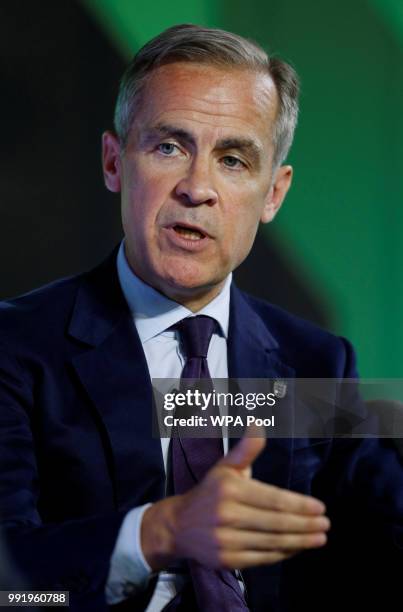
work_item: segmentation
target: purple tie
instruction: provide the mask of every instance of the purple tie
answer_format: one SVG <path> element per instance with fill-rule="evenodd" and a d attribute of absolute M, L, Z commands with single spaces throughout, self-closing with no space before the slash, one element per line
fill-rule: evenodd
<path fill-rule="evenodd" d="M 206 473 L 223 455 L 222 437 L 197 438 L 173 437 L 171 449 L 174 492 L 180 494 L 187 491 L 203 478 Z M 195 561 L 189 559 L 188 564 L 199 609 L 203 612 L 246 612 L 248 608 L 238 582 L 233 573 L 229 571 L 209 569 Z M 186 385 L 186 379 L 203 379 L 212 391 L 213 387 L 207 363 L 207 357 L 208 349 L 212 335 L 217 327 L 216 321 L 210 317 L 202 315 L 183 319 L 175 328 L 179 331 L 181 346 L 186 359 L 181 379 L 181 386 Z"/>

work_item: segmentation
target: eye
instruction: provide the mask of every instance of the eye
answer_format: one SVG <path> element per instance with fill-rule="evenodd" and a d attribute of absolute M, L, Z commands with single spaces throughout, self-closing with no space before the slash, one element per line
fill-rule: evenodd
<path fill-rule="evenodd" d="M 245 165 L 239 158 L 229 155 L 222 158 L 223 161 L 225 166 L 232 169 L 233 168 L 240 168 L 245 167 Z"/>
<path fill-rule="evenodd" d="M 170 156 L 176 151 L 178 151 L 178 147 L 174 143 L 168 142 L 164 142 L 159 144 L 157 148 L 163 155 Z"/>

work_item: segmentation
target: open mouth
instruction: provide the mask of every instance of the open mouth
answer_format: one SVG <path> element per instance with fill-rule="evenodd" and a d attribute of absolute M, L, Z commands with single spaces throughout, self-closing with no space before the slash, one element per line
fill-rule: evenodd
<path fill-rule="evenodd" d="M 173 226 L 174 231 L 185 239 L 194 241 L 203 240 L 207 235 L 198 229 L 185 226 L 178 224 Z"/>

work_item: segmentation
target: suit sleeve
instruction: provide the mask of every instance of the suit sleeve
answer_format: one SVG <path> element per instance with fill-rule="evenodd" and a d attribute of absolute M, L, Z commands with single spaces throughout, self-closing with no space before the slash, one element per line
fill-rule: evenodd
<path fill-rule="evenodd" d="M 35 428 L 39 417 L 33 413 L 32 389 L 24 381 L 23 370 L 16 358 L 8 356 L 5 350 L 0 350 L 0 513 L 3 539 L 28 588 L 39 590 L 70 590 L 70 609 L 76 612 L 107 610 L 104 591 L 111 557 L 125 512 L 116 512 L 54 523 L 43 523 L 40 510 L 40 484 L 34 440 Z"/>

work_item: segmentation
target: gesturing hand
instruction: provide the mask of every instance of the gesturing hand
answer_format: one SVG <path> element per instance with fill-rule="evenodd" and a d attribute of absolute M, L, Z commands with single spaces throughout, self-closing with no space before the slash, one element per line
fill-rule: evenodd
<path fill-rule="evenodd" d="M 185 494 L 171 497 L 156 503 L 145 512 L 142 525 L 142 548 L 147 561 L 155 571 L 170 564 L 174 559 L 187 558 L 193 559 L 211 568 L 240 569 L 251 566 L 276 563 L 305 549 L 320 547 L 326 543 L 326 532 L 330 526 L 328 518 L 324 516 L 325 508 L 322 502 L 311 497 L 299 494 L 251 479 L 251 466 L 265 446 L 265 439 L 245 437 L 209 471 L 201 482 Z"/>

